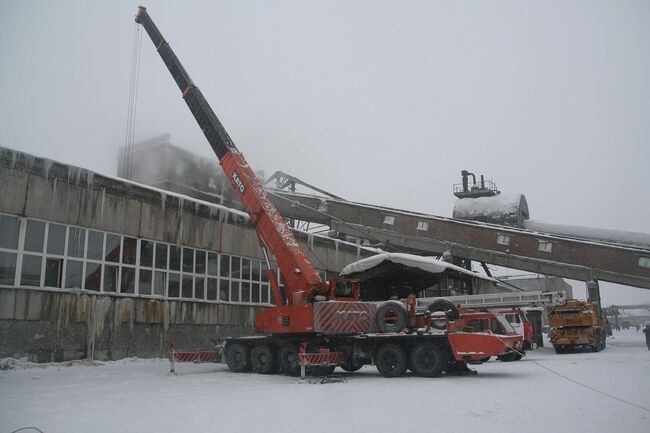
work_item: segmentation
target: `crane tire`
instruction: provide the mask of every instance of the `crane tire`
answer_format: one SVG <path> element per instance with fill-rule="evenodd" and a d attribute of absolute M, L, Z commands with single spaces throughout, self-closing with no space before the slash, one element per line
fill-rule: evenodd
<path fill-rule="evenodd" d="M 402 305 L 396 302 L 387 302 L 378 307 L 375 317 L 377 327 L 381 333 L 394 333 L 402 331 L 407 325 L 407 315 L 406 311 L 402 306 Z"/>
<path fill-rule="evenodd" d="M 251 362 L 253 371 L 260 374 L 270 374 L 275 372 L 277 363 L 274 348 L 266 344 L 262 344 L 253 348 L 251 352 Z"/>
<path fill-rule="evenodd" d="M 279 351 L 279 364 L 282 372 L 287 375 L 292 376 L 298 376 L 300 373 L 300 366 L 298 360 L 298 347 L 296 344 L 288 343 L 282 346 Z"/>
<path fill-rule="evenodd" d="M 249 347 L 241 343 L 234 343 L 227 346 L 225 352 L 226 362 L 230 370 L 234 372 L 243 372 L 251 370 Z"/>
<path fill-rule="evenodd" d="M 408 367 L 408 361 L 403 349 L 398 345 L 390 343 L 385 343 L 377 351 L 375 355 L 375 364 L 380 374 L 384 377 L 390 378 L 403 376 Z"/>
<path fill-rule="evenodd" d="M 449 320 L 457 320 L 460 315 L 457 308 L 455 304 L 449 300 L 444 298 L 440 298 L 435 300 L 427 306 L 427 311 L 430 313 L 441 311 L 448 313 Z"/>
<path fill-rule="evenodd" d="M 448 362 L 442 350 L 437 344 L 430 342 L 420 342 L 412 349 L 409 358 L 409 365 L 412 372 L 418 376 L 427 377 L 436 377 L 440 375 Z"/>
<path fill-rule="evenodd" d="M 359 370 L 364 366 L 360 365 L 354 365 L 344 364 L 340 366 L 344 371 L 349 372 L 355 372 Z"/>

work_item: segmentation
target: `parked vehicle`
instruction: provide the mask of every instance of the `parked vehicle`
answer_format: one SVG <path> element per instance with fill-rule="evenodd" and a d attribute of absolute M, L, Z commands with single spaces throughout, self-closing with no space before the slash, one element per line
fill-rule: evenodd
<path fill-rule="evenodd" d="M 551 307 L 548 310 L 548 318 L 551 328 L 549 334 L 549 340 L 553 345 L 556 353 L 564 353 L 575 350 L 583 350 L 587 349 L 596 352 L 603 350 L 606 346 L 606 332 L 603 318 L 597 314 L 597 310 L 593 304 L 585 301 L 575 300 L 567 300 L 566 305 Z"/>

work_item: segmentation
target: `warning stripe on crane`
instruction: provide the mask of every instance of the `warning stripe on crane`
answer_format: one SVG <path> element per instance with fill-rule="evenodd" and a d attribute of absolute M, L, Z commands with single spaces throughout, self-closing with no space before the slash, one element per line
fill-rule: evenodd
<path fill-rule="evenodd" d="M 330 334 L 350 334 L 376 332 L 377 330 L 375 319 L 377 308 L 376 304 L 361 302 L 346 302 L 331 301 L 327 302 L 318 302 L 314 304 L 314 327 L 315 332 Z"/>

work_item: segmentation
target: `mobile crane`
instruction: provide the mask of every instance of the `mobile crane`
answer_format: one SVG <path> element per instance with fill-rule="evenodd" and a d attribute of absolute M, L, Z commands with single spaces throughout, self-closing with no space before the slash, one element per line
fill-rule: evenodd
<path fill-rule="evenodd" d="M 274 306 L 258 313 L 254 324 L 259 335 L 227 339 L 225 347 L 225 360 L 230 370 L 237 372 L 252 370 L 264 374 L 279 372 L 295 376 L 306 363 L 331 372 L 336 365 L 353 372 L 366 364 L 375 364 L 382 375 L 388 377 L 402 376 L 409 367 L 418 376 L 436 376 L 445 371 L 466 368 L 465 363 L 508 352 L 522 342 L 517 335 L 468 332 L 454 306 L 439 302 L 424 313 L 416 313 L 414 294 L 406 302 L 388 301 L 380 304 L 360 301 L 360 286 L 358 281 L 343 279 L 323 281 L 301 249 L 295 237 L 249 165 L 228 134 L 208 103 L 150 17 L 145 7 L 139 6 L 135 21 L 143 26 L 180 90 L 185 101 L 207 139 L 255 228 L 266 262 Z M 270 255 L 274 257 L 285 283 L 285 294 L 281 293 L 277 277 L 270 264 Z"/>

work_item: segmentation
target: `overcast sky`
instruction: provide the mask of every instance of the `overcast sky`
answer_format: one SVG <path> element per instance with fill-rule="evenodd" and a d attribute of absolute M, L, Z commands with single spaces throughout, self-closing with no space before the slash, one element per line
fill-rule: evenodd
<path fill-rule="evenodd" d="M 327 1 L 151 1 L 144 5 L 253 167 L 268 175 L 279 169 L 350 200 L 450 216 L 453 208 L 452 184 L 459 182 L 462 168 L 493 179 L 504 193 L 525 193 L 533 219 L 547 222 L 650 232 L 650 196 L 648 186 L 650 147 L 650 1 Z M 10 1 L 0 1 L 0 145 L 115 175 L 118 147 L 124 145 L 136 1 Z M 135 140 L 169 132 L 174 144 L 212 158 L 211 151 L 148 37 L 143 35 Z M 650 291 L 603 285 L 604 303 L 650 301 Z"/>

